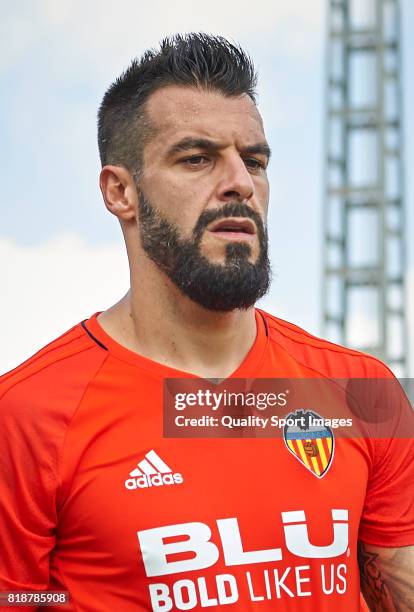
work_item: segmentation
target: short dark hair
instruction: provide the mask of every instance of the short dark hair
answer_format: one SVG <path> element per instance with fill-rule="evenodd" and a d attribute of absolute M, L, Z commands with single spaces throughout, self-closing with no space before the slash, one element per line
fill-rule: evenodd
<path fill-rule="evenodd" d="M 151 94 L 163 87 L 171 85 L 193 86 L 219 92 L 226 96 L 235 96 L 246 94 L 256 103 L 255 90 L 257 78 L 252 61 L 239 45 L 233 44 L 224 38 L 203 33 L 192 33 L 165 38 L 160 44 L 160 50 L 147 50 L 140 59 L 134 59 L 125 72 L 111 84 L 104 96 L 98 112 L 98 145 L 102 165 L 111 164 L 124 166 L 137 177 L 141 170 L 144 146 L 153 130 L 145 111 L 145 103 Z"/>

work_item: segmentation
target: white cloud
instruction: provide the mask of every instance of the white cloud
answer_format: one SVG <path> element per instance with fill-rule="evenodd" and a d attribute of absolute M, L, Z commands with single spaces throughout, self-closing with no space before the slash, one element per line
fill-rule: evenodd
<path fill-rule="evenodd" d="M 191 0 L 154 0 L 145 3 L 134 0 L 123 0 L 118 3 L 107 0 L 93 0 L 86 2 L 82 0 L 40 0 L 25 11 L 20 8 L 11 9 L 3 14 L 1 31 L 8 38 L 7 53 L 0 61 L 3 67 L 44 38 L 45 34 L 71 40 L 72 54 L 65 59 L 67 63 L 74 62 L 79 70 L 79 57 L 84 57 L 86 67 L 93 60 L 98 71 L 104 68 L 111 74 L 132 57 L 138 54 L 146 47 L 155 45 L 161 37 L 175 32 L 202 31 L 212 32 L 231 37 L 245 37 L 272 35 L 269 44 L 291 53 L 308 54 L 323 31 L 323 18 L 324 0 L 296 0 L 292 3 L 272 0 L 257 0 L 253 3 L 249 0 L 212 0 L 196 3 Z"/>
<path fill-rule="evenodd" d="M 202 3 L 196 3 L 192 0 L 153 0 L 147 3 L 139 3 L 134 0 L 123 0 L 119 5 L 108 0 L 95 0 L 85 3 L 81 0 L 63 0 L 57 4 L 54 0 L 44 0 L 38 3 L 40 12 L 51 26 L 71 27 L 73 31 L 87 31 L 91 35 L 89 27 L 93 23 L 95 27 L 93 35 L 134 33 L 136 42 L 138 38 L 156 35 L 160 32 L 187 31 L 199 28 L 214 31 L 237 31 L 241 33 L 274 31 L 291 20 L 309 30 L 319 30 L 322 11 L 324 4 L 324 0 L 296 0 L 296 2 L 279 2 L 272 0 L 256 0 L 253 6 L 251 0 L 230 0 L 226 2 L 219 0 L 212 0 Z M 89 41 L 85 39 L 84 44 L 88 45 Z"/>
<path fill-rule="evenodd" d="M 0 305 L 0 336 L 2 349 L 0 355 L 0 372 L 6 371 L 17 365 L 47 343 L 81 320 L 85 319 L 98 310 L 104 310 L 119 299 L 129 287 L 129 276 L 126 256 L 122 244 L 91 248 L 75 235 L 65 235 L 40 246 L 32 247 L 23 247 L 10 240 L 0 239 L 0 259 L 3 263 L 0 275 L 2 298 Z"/>
<path fill-rule="evenodd" d="M 0 259 L 4 264 L 1 270 L 0 281 L 3 292 L 0 308 L 0 340 L 2 348 L 0 355 L 0 372 L 6 371 L 17 365 L 45 344 L 97 310 L 104 310 L 117 301 L 129 288 L 129 276 L 126 256 L 121 238 L 119 244 L 95 247 L 88 246 L 77 235 L 64 235 L 43 245 L 34 247 L 23 247 L 10 240 L 0 239 Z M 259 305 L 275 315 L 298 324 L 313 333 L 318 334 L 318 289 L 307 283 L 306 275 L 303 270 L 301 282 L 297 282 L 298 274 L 292 274 L 293 267 L 287 263 L 280 275 L 276 276 L 271 292 Z M 414 269 L 410 276 L 410 293 L 409 312 L 414 313 Z M 363 337 L 370 321 L 358 316 L 355 324 Z M 411 316 L 411 332 L 414 332 L 414 321 Z"/>
<path fill-rule="evenodd" d="M 129 288 L 129 275 L 126 255 L 121 236 L 118 243 L 104 246 L 89 246 L 79 235 L 60 235 L 49 242 L 34 246 L 23 246 L 10 239 L 0 239 L 0 261 L 8 263 L 1 268 L 0 279 L 3 295 L 0 304 L 0 372 L 6 371 L 17 365 L 44 345 L 76 323 L 98 310 L 104 310 L 117 301 Z M 280 265 L 281 271 L 277 272 L 270 294 L 260 303 L 261 307 L 278 316 L 292 321 L 314 333 L 318 333 L 318 296 L 309 274 L 299 283 L 291 279 L 297 279 L 300 273 L 296 268 L 300 263 L 290 260 Z M 276 247 L 273 257 L 278 262 L 283 260 Z M 303 309 L 303 292 L 309 296 Z"/>
<path fill-rule="evenodd" d="M 39 30 L 35 27 L 33 22 L 29 15 L 18 11 L 14 12 L 10 11 L 4 13 L 0 22 L 0 37 L 2 41 L 2 52 L 0 55 L 0 68 L 8 67 L 16 61 L 38 40 L 39 34 Z"/>

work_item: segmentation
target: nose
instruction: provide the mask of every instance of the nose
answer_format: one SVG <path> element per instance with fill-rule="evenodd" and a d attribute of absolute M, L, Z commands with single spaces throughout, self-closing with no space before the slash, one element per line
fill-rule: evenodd
<path fill-rule="evenodd" d="M 221 170 L 221 176 L 217 187 L 218 191 L 218 197 L 221 201 L 225 202 L 233 200 L 246 202 L 254 195 L 254 186 L 253 179 L 246 166 L 244 161 L 238 154 L 224 161 Z"/>

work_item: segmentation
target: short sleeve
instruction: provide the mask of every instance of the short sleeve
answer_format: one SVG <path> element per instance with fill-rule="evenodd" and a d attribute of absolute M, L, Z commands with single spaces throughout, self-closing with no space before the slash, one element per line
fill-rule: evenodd
<path fill-rule="evenodd" d="M 369 544 L 386 547 L 397 547 L 414 545 L 414 413 L 410 402 L 397 380 L 388 378 L 380 383 L 374 408 L 379 416 L 378 421 L 371 424 L 372 439 L 369 441 L 373 450 L 373 458 L 366 493 L 365 503 L 360 523 L 359 538 Z"/>
<path fill-rule="evenodd" d="M 0 521 L 1 525 L 0 538 L 0 591 L 21 590 L 47 590 L 49 581 L 49 558 L 55 542 L 55 529 L 57 520 L 56 505 L 57 480 L 56 475 L 56 457 L 53 445 L 53 435 L 46 419 L 42 420 L 41 415 L 35 410 L 31 410 L 30 397 L 17 386 L 8 390 L 0 400 Z"/>

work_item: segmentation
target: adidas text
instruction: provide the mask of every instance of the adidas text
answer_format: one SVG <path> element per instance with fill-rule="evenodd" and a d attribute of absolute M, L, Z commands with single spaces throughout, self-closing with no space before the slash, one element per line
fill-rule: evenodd
<path fill-rule="evenodd" d="M 179 484 L 183 483 L 183 476 L 179 473 L 171 473 L 163 474 L 159 473 L 154 475 L 144 475 L 134 478 L 128 478 L 125 482 L 125 487 L 130 490 L 146 488 L 153 486 L 158 486 Z"/>

